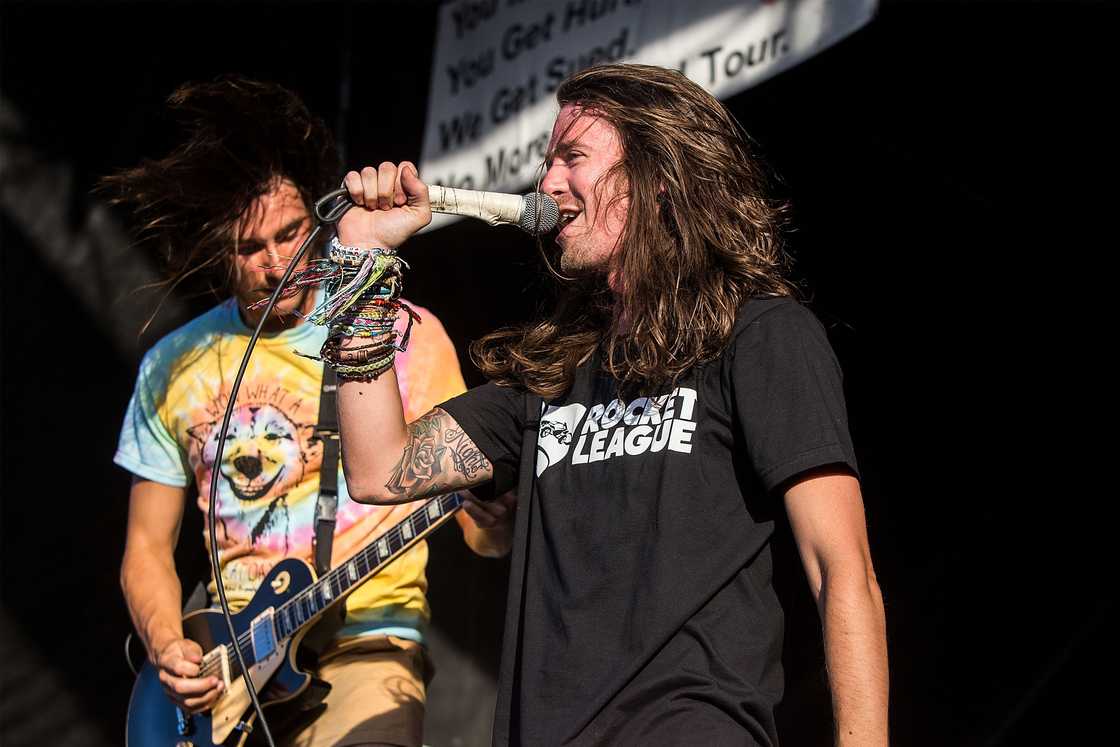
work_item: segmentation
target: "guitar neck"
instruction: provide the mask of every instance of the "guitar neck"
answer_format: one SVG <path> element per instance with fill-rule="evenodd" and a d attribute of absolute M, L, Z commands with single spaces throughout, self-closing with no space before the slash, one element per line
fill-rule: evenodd
<path fill-rule="evenodd" d="M 274 619 L 277 637 L 284 640 L 314 622 L 328 610 L 341 602 L 364 581 L 377 573 L 451 517 L 464 504 L 460 493 L 449 493 L 432 498 L 342 564 L 330 570 L 314 583 L 276 609 Z"/>

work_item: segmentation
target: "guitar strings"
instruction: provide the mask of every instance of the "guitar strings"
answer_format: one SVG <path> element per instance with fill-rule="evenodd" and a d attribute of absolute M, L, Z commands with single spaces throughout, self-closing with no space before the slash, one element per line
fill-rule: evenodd
<path fill-rule="evenodd" d="M 444 520 L 462 505 L 462 497 L 457 493 L 448 493 L 431 500 L 354 555 L 348 563 L 360 558 L 368 564 L 376 544 L 385 539 L 393 540 L 400 539 L 403 544 L 407 542 L 403 537 L 403 527 L 407 522 L 414 533 L 413 538 L 431 528 L 434 524 L 427 517 L 427 509 L 434 503 L 438 502 L 441 508 L 439 520 Z M 282 604 L 274 613 L 274 617 L 290 607 L 307 599 L 317 606 L 313 596 L 316 590 L 329 583 L 333 586 L 334 577 L 341 579 L 344 566 L 340 566 L 328 571 L 323 577 Z M 235 657 L 231 656 L 232 644 L 226 643 L 207 652 L 204 656 L 209 656 L 215 651 L 226 649 L 226 658 L 230 665 L 230 679 L 241 674 Z M 221 657 L 213 657 L 201 667 L 197 678 L 215 675 L 221 671 Z M 252 633 L 251 627 L 237 637 L 236 644 L 243 654 L 254 655 L 251 643 Z M 413 519 L 420 516 L 426 517 L 428 524 L 420 533 L 411 527 Z M 359 576 L 357 583 L 365 576 L 372 575 L 379 565 L 371 565 L 368 572 Z M 309 620 L 323 610 L 319 610 L 312 614 Z M 302 626 L 307 621 L 302 621 L 296 627 Z M 340 592 L 345 588 L 340 582 Z M 448 505 L 444 505 L 445 499 L 449 499 Z"/>

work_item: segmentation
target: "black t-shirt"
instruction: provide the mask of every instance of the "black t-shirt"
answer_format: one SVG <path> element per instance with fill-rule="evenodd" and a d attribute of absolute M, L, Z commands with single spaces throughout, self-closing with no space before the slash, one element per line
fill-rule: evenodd
<path fill-rule="evenodd" d="M 790 299 L 758 299 L 743 306 L 731 342 L 722 356 L 689 372 L 672 391 L 618 400 L 616 382 L 603 373 L 596 357 L 578 369 L 570 392 L 545 406 L 538 421 L 524 391 L 486 384 L 442 405 L 497 467 L 522 472 L 494 742 L 500 745 L 776 744 L 773 708 L 782 695 L 782 614 L 771 584 L 771 517 L 782 504 L 770 491 L 796 474 L 831 463 L 857 469 L 848 433 L 840 372 L 822 327 L 806 309 Z M 525 431 L 537 436 L 535 463 L 521 454 Z"/>

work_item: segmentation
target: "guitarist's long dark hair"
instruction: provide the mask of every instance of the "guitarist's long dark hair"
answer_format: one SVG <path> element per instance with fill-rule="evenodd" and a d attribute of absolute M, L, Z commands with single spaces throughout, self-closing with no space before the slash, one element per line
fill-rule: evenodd
<path fill-rule="evenodd" d="M 182 133 L 178 145 L 161 158 L 145 159 L 137 166 L 103 178 L 97 190 L 130 211 L 135 239 L 159 260 L 165 279 L 155 285 L 168 294 L 187 286 L 191 293 L 226 294 L 231 288 L 237 223 L 257 198 L 269 192 L 280 179 L 294 183 L 310 213 L 315 199 L 336 186 L 340 164 L 330 131 L 321 119 L 313 115 L 295 93 L 277 84 L 227 74 L 211 82 L 187 83 L 177 88 L 167 100 L 168 113 Z"/>

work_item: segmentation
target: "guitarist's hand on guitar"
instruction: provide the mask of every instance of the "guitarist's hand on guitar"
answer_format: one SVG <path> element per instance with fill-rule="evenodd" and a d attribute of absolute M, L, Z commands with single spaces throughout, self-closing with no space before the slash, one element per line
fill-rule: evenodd
<path fill-rule="evenodd" d="M 159 670 L 159 679 L 169 697 L 185 710 L 192 713 L 204 711 L 212 707 L 224 690 L 224 685 L 219 677 L 213 676 L 198 678 L 203 652 L 196 642 L 185 639 L 176 639 L 160 649 L 155 663 Z"/>

